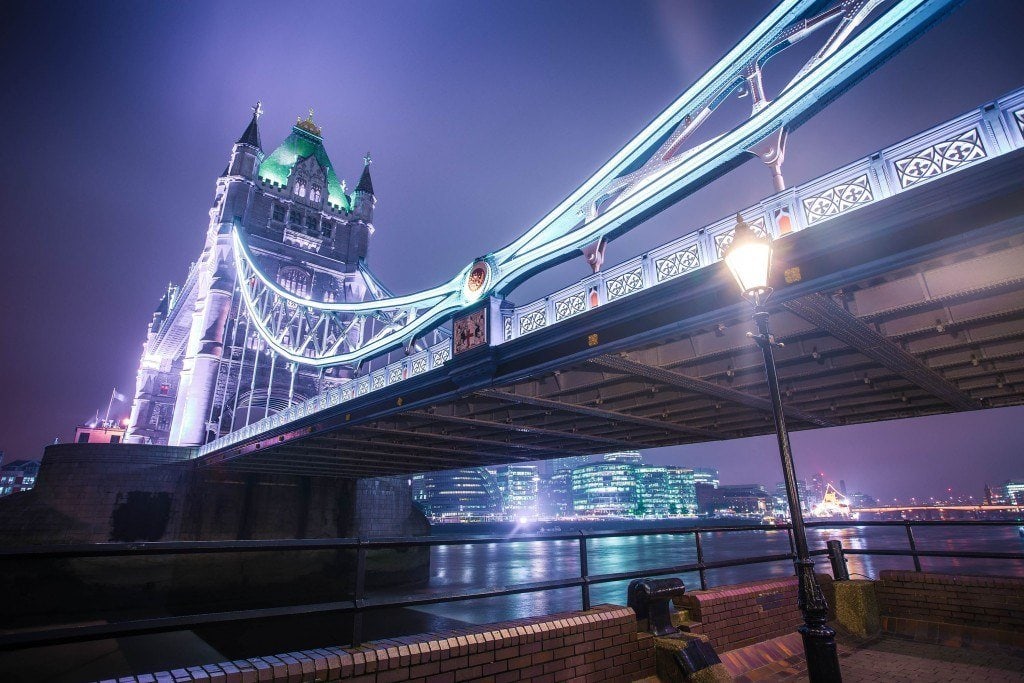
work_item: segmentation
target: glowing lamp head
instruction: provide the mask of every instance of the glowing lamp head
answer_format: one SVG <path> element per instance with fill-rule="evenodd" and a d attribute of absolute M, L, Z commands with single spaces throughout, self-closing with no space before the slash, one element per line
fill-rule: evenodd
<path fill-rule="evenodd" d="M 725 262 L 738 284 L 744 297 L 757 301 L 763 301 L 772 291 L 768 284 L 772 258 L 772 248 L 770 238 L 766 235 L 760 237 L 737 213 L 737 223 L 732 241 L 723 254 Z"/>

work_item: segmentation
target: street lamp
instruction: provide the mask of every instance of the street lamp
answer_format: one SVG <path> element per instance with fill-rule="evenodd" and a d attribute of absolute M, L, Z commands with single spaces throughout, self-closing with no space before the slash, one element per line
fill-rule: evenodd
<path fill-rule="evenodd" d="M 762 350 L 791 518 L 796 555 L 795 566 L 798 579 L 798 603 L 805 622 L 798 630 L 802 635 L 809 677 L 812 682 L 841 681 L 834 630 L 827 625 L 828 605 L 814 574 L 814 563 L 810 558 L 793 462 L 791 446 L 786 426 L 773 350 L 777 344 L 769 331 L 769 313 L 764 304 L 774 291 L 769 285 L 772 260 L 772 245 L 769 235 L 760 236 L 738 215 L 732 242 L 724 252 L 724 260 L 740 286 L 743 296 L 754 305 L 754 319 L 758 332 L 750 335 Z"/>

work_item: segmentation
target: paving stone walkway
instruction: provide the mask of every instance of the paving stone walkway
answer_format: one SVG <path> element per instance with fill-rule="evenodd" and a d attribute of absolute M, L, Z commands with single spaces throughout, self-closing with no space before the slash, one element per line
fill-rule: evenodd
<path fill-rule="evenodd" d="M 891 636 L 860 643 L 850 640 L 839 640 L 840 661 L 844 683 L 954 683 L 995 683 L 1024 682 L 1024 653 L 1017 651 L 1004 651 L 984 648 L 968 649 L 912 641 Z M 807 681 L 806 666 L 801 653 L 737 675 L 736 680 L 746 683 Z M 794 634 L 785 638 L 795 640 L 791 645 L 798 646 L 799 636 Z"/>

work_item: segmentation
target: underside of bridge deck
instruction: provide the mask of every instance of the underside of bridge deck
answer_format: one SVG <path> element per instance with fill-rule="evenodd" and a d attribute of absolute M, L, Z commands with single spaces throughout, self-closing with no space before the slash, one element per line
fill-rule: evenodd
<path fill-rule="evenodd" d="M 754 325 L 721 263 L 601 307 L 523 338 L 461 354 L 441 369 L 312 416 L 302 423 L 204 457 L 202 465 L 344 477 L 370 477 L 740 438 L 774 431 L 759 348 L 745 335 Z M 1014 153 L 835 219 L 777 242 L 777 292 L 771 303 L 773 333 L 786 345 L 776 353 L 789 428 L 797 430 L 1024 404 L 1024 189 L 1024 155 Z"/>

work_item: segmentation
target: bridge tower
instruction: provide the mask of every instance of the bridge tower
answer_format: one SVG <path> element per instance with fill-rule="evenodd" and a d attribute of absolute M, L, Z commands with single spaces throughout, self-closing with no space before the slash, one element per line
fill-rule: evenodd
<path fill-rule="evenodd" d="M 351 374 L 353 369 L 339 366 L 320 371 L 278 359 L 247 318 L 236 278 L 233 232 L 242 234 L 263 272 L 273 275 L 281 287 L 303 298 L 320 302 L 359 301 L 376 296 L 381 289 L 364 264 L 373 228 L 374 195 L 367 154 L 356 190 L 348 195 L 324 148 L 322 132 L 312 117 L 300 118 L 282 143 L 268 155 L 262 149 L 259 120 L 263 107 L 257 102 L 247 127 L 232 147 L 227 166 L 217 181 L 203 248 L 182 286 L 169 289 L 150 324 L 138 373 L 128 433 L 131 442 L 197 445 L 310 397 Z M 354 320 L 344 344 L 355 346 L 361 343 L 364 323 Z"/>

